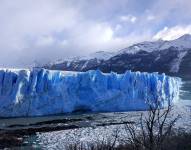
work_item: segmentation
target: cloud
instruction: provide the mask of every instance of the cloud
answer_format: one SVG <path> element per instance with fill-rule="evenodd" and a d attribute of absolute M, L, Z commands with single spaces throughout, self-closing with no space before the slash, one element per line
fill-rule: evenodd
<path fill-rule="evenodd" d="M 79 55 L 87 55 L 90 53 L 101 50 L 112 51 L 118 50 L 136 42 L 153 39 L 153 37 L 170 39 L 175 37 L 175 34 L 185 33 L 183 29 L 189 30 L 191 23 L 191 0 L 156 0 L 158 1 L 146 0 L 142 1 L 136 0 L 122 0 L 118 1 L 114 0 L 101 0 L 103 1 L 93 0 L 90 1 L 86 0 L 53 0 L 38 0 L 37 2 L 34 0 L 16 0 L 12 1 L 4 0 L 0 0 L 0 67 L 9 66 L 29 66 L 35 61 L 45 63 L 56 59 Z M 186 9 L 188 13 L 184 13 Z M 178 33 L 174 33 L 177 29 Z M 167 34 L 170 36 L 165 36 Z"/>
<path fill-rule="evenodd" d="M 138 20 L 137 19 L 135 16 L 129 15 L 125 15 L 127 16 L 120 16 L 120 20 L 124 22 L 129 22 L 134 23 Z"/>
<path fill-rule="evenodd" d="M 60 33 L 64 30 L 68 30 L 76 25 L 76 21 L 78 20 L 79 16 L 78 10 L 71 7 L 67 7 L 67 5 L 62 5 L 61 1 L 57 0 L 54 2 L 50 0 L 45 1 L 43 0 L 39 0 L 37 4 L 32 1 L 17 0 L 10 2 L 11 1 L 2 0 L 0 3 L 0 34 L 1 32 L 0 39 L 0 49 L 1 53 L 0 58 L 0 62 L 1 66 L 13 66 L 21 64 L 21 60 L 27 64 L 32 63 L 27 61 L 29 60 L 40 59 L 45 56 L 39 56 L 44 55 L 40 52 L 42 46 L 46 47 L 54 44 L 54 41 L 60 38 L 53 35 L 56 33 Z M 23 60 L 28 57 L 28 54 L 31 54 L 30 59 Z M 14 53 L 14 55 L 10 55 L 8 54 Z M 43 54 L 46 55 L 46 53 Z"/>
<path fill-rule="evenodd" d="M 159 39 L 168 40 L 172 40 L 177 38 L 185 34 L 191 34 L 191 25 L 187 25 L 189 26 L 175 26 L 170 28 L 166 27 L 165 27 L 160 31 L 156 33 L 153 37 L 153 39 Z"/>
<path fill-rule="evenodd" d="M 55 43 L 55 39 L 53 37 L 49 36 L 44 36 L 40 37 L 38 40 L 37 38 L 36 45 L 39 46 L 47 46 L 51 45 Z"/>
<path fill-rule="evenodd" d="M 150 15 L 146 17 L 148 18 L 147 19 L 148 21 L 155 20 L 155 16 L 154 15 Z"/>
<path fill-rule="evenodd" d="M 119 24 L 118 23 L 115 27 L 115 31 L 117 31 L 121 29 L 123 27 Z"/>

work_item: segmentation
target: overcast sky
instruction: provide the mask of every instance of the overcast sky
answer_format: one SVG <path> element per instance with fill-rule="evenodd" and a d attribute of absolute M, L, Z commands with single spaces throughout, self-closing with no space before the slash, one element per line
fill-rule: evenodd
<path fill-rule="evenodd" d="M 174 39 L 186 33 L 191 33 L 191 0 L 0 0 L 0 67 L 29 66 L 35 61 L 42 62 L 79 55 L 86 55 L 93 52 L 102 50 L 107 51 L 115 51 L 128 46 L 134 43 L 147 40 L 155 40 L 161 38 L 167 40 Z"/>

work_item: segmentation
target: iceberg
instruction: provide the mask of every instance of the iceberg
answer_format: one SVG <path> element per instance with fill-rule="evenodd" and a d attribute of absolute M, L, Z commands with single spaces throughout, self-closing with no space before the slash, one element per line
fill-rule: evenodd
<path fill-rule="evenodd" d="M 144 73 L 127 71 L 125 74 L 107 73 L 103 73 L 99 70 L 95 70 L 84 72 L 54 71 L 37 68 L 35 69 L 0 69 L 0 117 L 21 117 L 38 116 L 51 115 L 83 111 L 101 112 L 122 111 L 143 110 L 147 110 L 149 107 L 148 103 L 159 103 L 161 108 L 165 107 L 169 104 L 176 102 L 179 98 L 179 91 L 181 82 L 180 78 L 166 76 L 165 74 L 151 73 Z"/>

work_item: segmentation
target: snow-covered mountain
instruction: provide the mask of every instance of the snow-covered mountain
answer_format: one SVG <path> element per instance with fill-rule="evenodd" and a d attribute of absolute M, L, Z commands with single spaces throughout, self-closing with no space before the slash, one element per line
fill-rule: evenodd
<path fill-rule="evenodd" d="M 138 71 L 155 72 L 164 72 L 171 75 L 175 75 L 186 76 L 191 73 L 191 35 L 185 34 L 177 39 L 169 41 L 160 40 L 154 41 L 149 42 L 149 41 L 138 43 L 118 51 L 114 53 L 110 53 L 102 51 L 92 54 L 86 57 L 74 58 L 66 60 L 62 60 L 58 62 L 49 64 L 45 66 L 45 68 L 52 69 L 74 71 L 72 70 L 79 71 L 85 71 L 95 69 L 99 69 L 105 72 L 116 71 L 114 72 L 122 73 L 128 70 Z"/>
<path fill-rule="evenodd" d="M 152 52 L 154 51 L 163 50 L 167 49 L 171 47 L 175 47 L 179 50 L 188 49 L 186 48 L 191 48 L 191 36 L 190 34 L 186 34 L 182 36 L 177 39 L 169 41 L 165 41 L 160 39 L 160 40 L 149 42 L 149 41 L 138 43 L 124 49 L 120 50 L 117 54 L 128 53 L 135 54 L 140 51 Z"/>
<path fill-rule="evenodd" d="M 88 56 L 90 57 L 86 57 L 90 59 L 95 59 L 95 58 L 99 60 L 107 60 L 113 56 L 115 55 L 115 53 L 102 51 L 98 51 L 98 52 L 93 53 Z"/>
<path fill-rule="evenodd" d="M 186 34 L 182 36 L 177 39 L 171 41 L 167 41 L 162 45 L 161 49 L 166 49 L 173 46 L 173 47 L 177 47 L 179 50 L 188 49 L 186 48 L 191 48 L 191 35 L 190 34 Z"/>
<path fill-rule="evenodd" d="M 108 60 L 110 58 L 115 55 L 115 53 L 102 51 L 97 51 L 99 52 L 92 53 L 87 56 L 78 56 L 67 58 L 57 60 L 49 63 L 45 65 L 45 68 L 52 69 L 61 70 L 78 71 L 82 71 L 82 70 L 87 68 L 87 67 L 91 68 L 92 67 L 96 64 L 100 64 L 104 61 Z M 74 68 L 72 69 L 66 69 L 68 68 Z M 53 66 L 55 67 L 52 67 Z"/>
<path fill-rule="evenodd" d="M 58 64 L 63 62 L 66 61 L 71 62 L 76 61 L 89 60 L 93 59 L 102 60 L 106 60 L 110 58 L 114 55 L 115 55 L 115 53 L 102 51 L 97 51 L 99 52 L 92 53 L 87 56 L 76 56 L 63 59 L 60 59 L 53 62 L 50 62 L 50 65 L 54 64 Z"/>
<path fill-rule="evenodd" d="M 162 48 L 161 47 L 165 44 L 163 43 L 166 43 L 166 41 L 161 40 L 157 40 L 159 41 L 149 42 L 147 41 L 135 44 L 129 47 L 123 49 L 116 53 L 118 54 L 122 54 L 126 53 L 131 54 L 136 54 L 137 52 L 142 51 L 150 52 L 154 51 L 158 49 L 158 50 Z"/>

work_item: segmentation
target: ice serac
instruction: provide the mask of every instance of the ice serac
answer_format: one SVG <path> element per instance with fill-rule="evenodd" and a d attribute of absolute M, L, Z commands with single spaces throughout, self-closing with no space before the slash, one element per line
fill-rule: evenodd
<path fill-rule="evenodd" d="M 177 100 L 179 95 L 180 79 L 178 78 L 166 76 L 165 74 L 160 75 L 156 73 L 151 74 L 147 73 L 134 72 L 128 71 L 124 74 L 109 73 L 105 74 L 96 69 L 96 71 L 80 72 L 52 71 L 44 69 L 35 69 L 31 70 L 23 69 L 0 69 L 0 117 L 9 117 L 32 116 L 39 116 L 73 112 L 80 111 L 93 111 L 98 112 L 119 111 L 142 110 L 148 109 L 148 102 L 155 104 L 157 100 L 160 104 L 160 107 L 164 107 Z"/>

